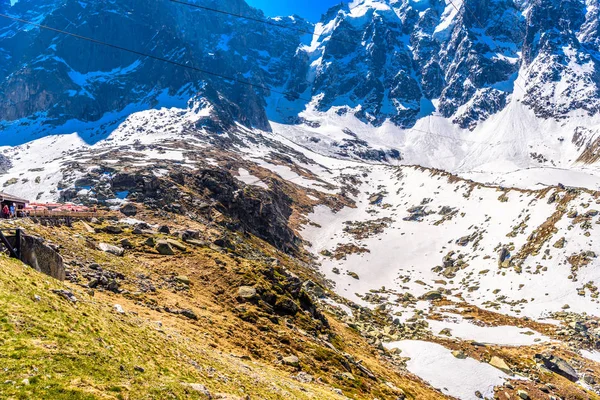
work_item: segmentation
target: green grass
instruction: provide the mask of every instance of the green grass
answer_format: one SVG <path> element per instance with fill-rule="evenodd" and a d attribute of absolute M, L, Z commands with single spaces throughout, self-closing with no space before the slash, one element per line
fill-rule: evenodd
<path fill-rule="evenodd" d="M 253 363 L 252 368 L 245 368 L 228 358 L 228 353 L 210 347 L 207 340 L 186 320 L 166 314 L 158 314 L 154 320 L 130 314 L 125 315 L 114 313 L 111 298 L 98 296 L 92 297 L 76 288 L 66 286 L 15 261 L 0 256 L 0 330 L 0 366 L 2 373 L 0 384 L 0 399 L 67 399 L 71 400 L 86 399 L 203 399 L 203 395 L 183 386 L 181 382 L 202 383 L 213 392 L 236 393 L 244 386 L 254 399 L 309 398 L 288 375 L 269 366 Z M 75 305 L 51 291 L 56 288 L 64 288 L 73 292 L 79 300 Z M 159 328 L 155 321 L 160 318 L 172 318 L 181 325 L 180 329 Z M 336 398 L 333 394 L 323 388 L 309 387 L 316 398 Z M 134 306 L 120 297 L 118 301 L 127 310 Z M 272 390 L 274 381 L 281 390 Z M 134 367 L 143 367 L 143 372 L 136 371 Z"/>

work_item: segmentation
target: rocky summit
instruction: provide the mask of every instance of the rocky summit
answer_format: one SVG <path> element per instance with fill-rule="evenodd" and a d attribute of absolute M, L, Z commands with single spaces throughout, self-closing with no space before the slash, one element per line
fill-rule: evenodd
<path fill-rule="evenodd" d="M 325 9 L 319 21 L 304 20 L 301 15 L 273 17 L 241 0 L 11 0 L 0 0 L 0 349 L 1 399 L 392 399 L 600 399 L 600 75 L 600 5 L 594 0 L 357 0 Z"/>

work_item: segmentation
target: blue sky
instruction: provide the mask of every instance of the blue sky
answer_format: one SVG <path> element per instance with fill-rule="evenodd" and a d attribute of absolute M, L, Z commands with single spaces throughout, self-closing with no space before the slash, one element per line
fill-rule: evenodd
<path fill-rule="evenodd" d="M 314 22 L 318 21 L 321 15 L 331 7 L 342 2 L 342 0 L 246 0 L 251 6 L 262 9 L 267 16 L 285 16 L 295 14 Z"/>

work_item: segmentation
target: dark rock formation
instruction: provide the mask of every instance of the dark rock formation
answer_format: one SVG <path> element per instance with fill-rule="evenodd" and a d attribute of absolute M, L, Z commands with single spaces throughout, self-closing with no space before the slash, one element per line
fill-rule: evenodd
<path fill-rule="evenodd" d="M 21 247 L 22 255 L 22 261 L 36 270 L 61 281 L 65 279 L 65 269 L 62 256 L 54 249 L 45 243 L 43 238 L 27 235 L 22 235 Z"/>
<path fill-rule="evenodd" d="M 278 248 L 287 251 L 296 250 L 298 240 L 287 223 L 292 212 L 291 205 L 291 199 L 280 189 L 278 181 L 273 181 L 271 190 L 266 190 L 241 183 L 226 171 L 208 169 L 199 172 L 194 179 L 193 186 L 200 192 L 207 192 L 208 196 L 217 203 L 214 208 L 231 218 L 231 229 L 242 229 L 266 240 Z"/>

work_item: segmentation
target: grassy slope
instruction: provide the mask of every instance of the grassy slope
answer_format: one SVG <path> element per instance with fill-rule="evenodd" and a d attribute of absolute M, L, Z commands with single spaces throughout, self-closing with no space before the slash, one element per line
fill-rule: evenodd
<path fill-rule="evenodd" d="M 111 241 L 121 238 L 86 233 L 80 228 L 42 228 L 33 226 L 29 229 L 49 237 L 63 246 L 63 253 L 86 262 L 101 262 L 104 267 L 131 276 L 141 271 L 155 277 L 158 286 L 162 276 L 176 273 L 190 275 L 192 282 L 190 291 L 179 292 L 167 287 L 150 296 L 135 294 L 133 286 L 128 296 L 99 291 L 92 296 L 79 286 L 60 283 L 12 260 L 0 257 L 0 357 L 3 373 L 0 389 L 1 398 L 38 399 L 130 399 L 205 398 L 180 383 L 203 383 L 212 393 L 249 394 L 251 398 L 271 399 L 342 398 L 330 389 L 337 386 L 352 398 L 395 398 L 385 381 L 404 390 L 409 398 L 430 399 L 444 398 L 410 376 L 397 374 L 374 356 L 375 352 L 356 333 L 329 317 L 335 336 L 335 347 L 360 359 L 381 378 L 377 383 L 357 376 L 352 381 L 341 381 L 333 377 L 338 367 L 336 356 L 313 340 L 304 337 L 283 321 L 278 324 L 262 321 L 251 323 L 242 321 L 232 311 L 236 306 L 233 294 L 237 284 L 252 277 L 255 263 L 245 260 L 239 264 L 206 248 L 171 258 L 133 251 L 121 259 L 85 248 L 86 237 Z M 292 378 L 299 370 L 272 363 L 275 353 L 299 355 L 302 369 L 321 379 L 323 383 L 303 384 Z M 196 321 L 158 311 L 147 304 L 192 308 L 200 318 Z M 73 292 L 79 300 L 75 305 L 51 291 L 57 288 L 65 288 Z M 125 315 L 115 312 L 113 306 L 118 303 L 126 310 Z M 213 264 L 216 258 L 224 260 L 227 265 Z"/>

